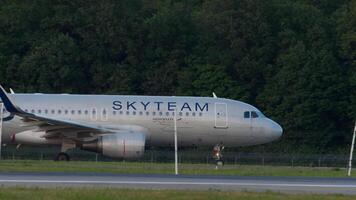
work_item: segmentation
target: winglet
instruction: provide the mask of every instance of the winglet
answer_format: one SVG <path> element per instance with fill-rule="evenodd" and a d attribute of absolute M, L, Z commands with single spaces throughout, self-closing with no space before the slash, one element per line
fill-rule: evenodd
<path fill-rule="evenodd" d="M 10 92 L 11 94 L 15 94 L 15 93 L 12 88 L 10 88 Z"/>
<path fill-rule="evenodd" d="M 21 109 L 16 106 L 16 105 L 12 103 L 9 97 L 3 87 L 0 84 L 0 97 L 7 111 L 11 113 L 21 113 L 22 111 Z"/>

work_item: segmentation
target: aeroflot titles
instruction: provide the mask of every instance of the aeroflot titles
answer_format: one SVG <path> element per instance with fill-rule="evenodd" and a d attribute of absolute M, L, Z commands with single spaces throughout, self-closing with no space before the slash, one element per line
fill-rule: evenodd
<path fill-rule="evenodd" d="M 197 102 L 195 103 L 189 103 L 185 102 L 181 105 L 177 105 L 177 102 L 138 102 L 134 101 L 130 102 L 130 101 L 125 102 L 117 101 L 113 101 L 113 106 L 111 107 L 115 110 L 124 110 L 122 109 L 131 110 L 135 110 L 139 109 L 142 110 L 142 109 L 146 111 L 147 110 L 154 109 L 158 111 L 162 110 L 175 111 L 175 110 L 180 111 L 198 111 L 196 112 L 203 111 L 208 111 L 209 107 L 208 108 L 208 103 L 203 103 L 201 104 Z"/>

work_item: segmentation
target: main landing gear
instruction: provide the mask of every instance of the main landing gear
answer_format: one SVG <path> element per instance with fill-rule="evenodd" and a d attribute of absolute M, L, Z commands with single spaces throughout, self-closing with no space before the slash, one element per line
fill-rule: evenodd
<path fill-rule="evenodd" d="M 224 147 L 222 143 L 215 145 L 213 149 L 213 157 L 216 162 L 216 168 L 217 170 L 219 166 L 223 166 L 224 164 L 222 152 L 224 149 Z"/>
<path fill-rule="evenodd" d="M 54 160 L 57 161 L 70 161 L 70 157 L 66 152 L 67 150 L 72 149 L 76 147 L 76 144 L 72 141 L 63 141 L 61 149 L 61 152 L 57 154 Z"/>
<path fill-rule="evenodd" d="M 70 161 L 70 158 L 68 154 L 63 152 L 60 152 L 60 153 L 56 155 L 55 160 L 56 161 Z"/>

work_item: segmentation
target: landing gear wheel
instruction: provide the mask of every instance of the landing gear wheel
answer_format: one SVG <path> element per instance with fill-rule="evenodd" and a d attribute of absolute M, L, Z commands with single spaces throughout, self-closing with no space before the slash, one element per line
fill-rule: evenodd
<path fill-rule="evenodd" d="M 224 165 L 224 161 L 222 160 L 217 160 L 216 163 L 217 166 L 223 166 Z"/>
<path fill-rule="evenodd" d="M 55 161 L 69 161 L 70 159 L 69 155 L 63 152 L 60 153 L 56 156 Z"/>

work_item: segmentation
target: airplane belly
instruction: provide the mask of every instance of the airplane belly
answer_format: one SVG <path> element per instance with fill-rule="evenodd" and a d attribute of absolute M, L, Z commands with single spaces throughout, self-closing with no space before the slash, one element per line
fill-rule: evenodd
<path fill-rule="evenodd" d="M 178 142 L 179 146 L 189 146 L 210 145 L 214 145 L 221 142 L 221 138 L 227 141 L 229 140 L 229 136 L 226 129 L 217 129 L 208 121 L 203 122 L 195 121 L 177 121 L 177 134 Z M 154 128 L 150 129 L 151 134 L 151 144 L 154 146 L 174 146 L 174 121 L 161 121 L 159 122 L 155 122 Z"/>

